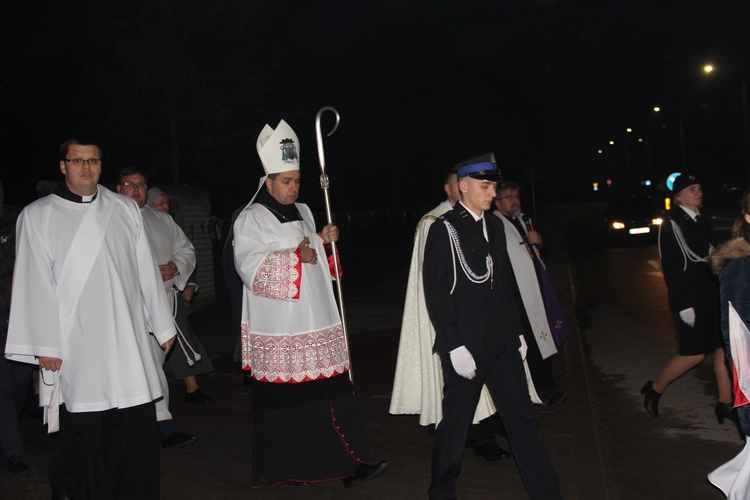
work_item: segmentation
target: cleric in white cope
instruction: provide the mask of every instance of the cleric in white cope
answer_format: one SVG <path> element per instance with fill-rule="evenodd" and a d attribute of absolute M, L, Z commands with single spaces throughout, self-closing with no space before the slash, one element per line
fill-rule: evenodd
<path fill-rule="evenodd" d="M 50 400 L 53 387 L 57 387 L 60 402 L 58 449 L 50 474 L 53 496 L 92 498 L 158 498 L 158 443 L 156 435 L 154 400 L 162 396 L 156 367 L 149 346 L 149 330 L 167 350 L 173 341 L 175 331 L 161 283 L 143 227 L 141 216 L 136 203 L 97 184 L 101 170 L 101 152 L 96 145 L 67 141 L 61 148 L 60 168 L 66 179 L 54 193 L 27 206 L 19 216 L 17 254 L 6 358 L 41 365 L 40 401 L 54 431 L 56 404 Z"/>

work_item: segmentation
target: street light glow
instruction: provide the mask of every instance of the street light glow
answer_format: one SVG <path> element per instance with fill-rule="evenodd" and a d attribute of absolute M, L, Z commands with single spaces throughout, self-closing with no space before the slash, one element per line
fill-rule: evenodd
<path fill-rule="evenodd" d="M 703 70 L 705 73 L 710 74 L 714 69 L 713 65 L 709 64 L 705 64 L 707 65 L 704 65 Z"/>
<path fill-rule="evenodd" d="M 614 140 L 610 140 L 609 143 L 610 145 L 614 145 Z"/>
<path fill-rule="evenodd" d="M 630 133 L 632 132 L 632 128 L 628 127 L 627 129 L 626 127 L 626 132 Z"/>
<path fill-rule="evenodd" d="M 655 106 L 653 109 L 654 112 L 660 112 L 661 110 L 661 108 L 659 106 Z"/>

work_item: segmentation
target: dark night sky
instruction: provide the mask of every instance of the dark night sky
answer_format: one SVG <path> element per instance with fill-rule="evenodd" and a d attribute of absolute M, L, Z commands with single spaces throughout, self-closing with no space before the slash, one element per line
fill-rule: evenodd
<path fill-rule="evenodd" d="M 440 199 L 441 177 L 452 164 L 493 149 L 506 176 L 529 184 L 533 178 L 537 191 L 548 200 L 588 198 L 591 182 L 613 176 L 622 187 L 628 170 L 634 183 L 650 168 L 654 176 L 682 169 L 678 123 L 683 120 L 687 168 L 710 182 L 744 183 L 741 84 L 748 79 L 748 3 L 739 1 L 552 0 L 363 2 L 341 1 L 135 1 L 123 7 L 105 1 L 73 2 L 13 2 L 0 22 L 2 38 L 0 104 L 5 123 L 3 181 L 8 201 L 22 205 L 31 199 L 38 178 L 57 179 L 57 145 L 70 135 L 92 135 L 105 145 L 105 183 L 123 164 L 145 161 L 156 173 L 156 182 L 169 183 L 172 158 L 168 116 L 178 116 L 180 180 L 212 189 L 214 209 L 222 216 L 249 196 L 262 172 L 254 147 L 261 126 L 285 118 L 299 134 L 305 184 L 302 199 L 313 205 L 321 198 L 317 185 L 318 166 L 314 132 L 314 115 L 321 106 L 334 105 L 343 117 L 339 131 L 325 142 L 334 208 L 368 209 L 435 205 Z M 625 137 L 627 125 L 648 137 L 650 163 L 644 147 Z M 718 69 L 710 78 L 700 73 L 703 63 L 711 61 Z M 618 146 L 599 156 L 595 151 L 613 138 Z M 657 116 L 650 110 L 657 104 L 665 109 Z"/>

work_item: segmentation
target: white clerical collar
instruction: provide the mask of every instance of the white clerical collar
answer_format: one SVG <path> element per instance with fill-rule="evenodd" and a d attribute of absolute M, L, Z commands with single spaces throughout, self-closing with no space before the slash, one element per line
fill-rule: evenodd
<path fill-rule="evenodd" d="M 679 205 L 681 209 L 685 211 L 691 218 L 691 219 L 696 220 L 697 215 L 700 215 L 698 211 L 694 211 L 684 206 L 680 205 Z"/>
<path fill-rule="evenodd" d="M 483 211 L 479 216 L 474 213 L 473 210 L 471 210 L 464 205 L 460 199 L 458 202 L 459 203 L 465 208 L 467 212 L 471 214 L 475 221 L 483 220 L 484 219 L 483 214 L 484 216 L 484 212 Z"/>
<path fill-rule="evenodd" d="M 81 202 L 84 203 L 89 203 L 93 201 L 96 197 L 98 193 L 98 188 L 97 190 L 93 195 L 85 196 L 81 196 Z"/>

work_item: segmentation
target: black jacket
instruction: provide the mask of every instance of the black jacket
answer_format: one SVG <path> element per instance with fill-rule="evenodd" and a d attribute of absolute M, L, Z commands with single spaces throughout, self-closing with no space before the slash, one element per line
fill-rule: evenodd
<path fill-rule="evenodd" d="M 517 307 L 512 290 L 513 275 L 506 248 L 503 222 L 488 213 L 485 214 L 489 243 L 483 236 L 482 227 L 460 203 L 454 209 L 440 217 L 431 227 L 426 241 L 423 268 L 423 281 L 426 303 L 430 318 L 436 332 L 435 350 L 443 355 L 464 344 L 473 356 L 498 354 L 504 351 L 518 348 L 520 344 L 519 337 L 522 333 Z M 476 279 L 488 273 L 487 258 L 488 254 L 492 258 L 491 275 L 484 280 Z M 447 227 L 446 221 L 455 229 L 458 245 L 454 244 Z M 462 265 L 461 255 L 474 276 L 474 281 L 470 278 Z"/>
<path fill-rule="evenodd" d="M 677 312 L 693 307 L 697 313 L 719 312 L 719 295 L 718 280 L 712 272 L 707 259 L 714 243 L 711 230 L 704 218 L 696 222 L 681 208 L 675 207 L 669 217 L 659 231 L 659 247 L 664 278 L 667 286 L 670 306 Z M 672 220 L 681 234 L 685 245 L 681 245 L 673 226 Z M 688 250 L 697 256 L 707 261 L 697 262 L 690 258 Z"/>

